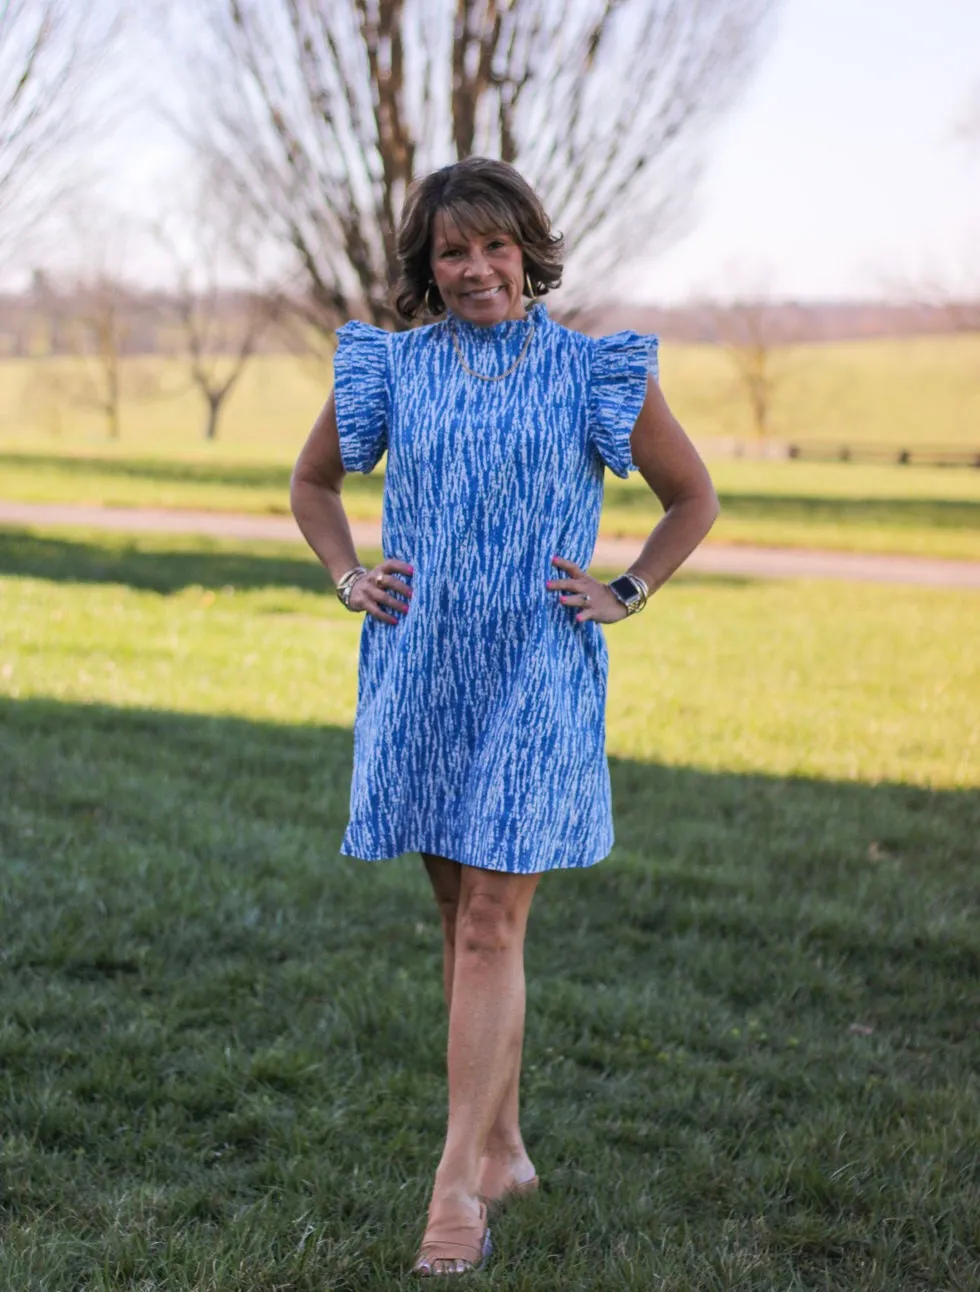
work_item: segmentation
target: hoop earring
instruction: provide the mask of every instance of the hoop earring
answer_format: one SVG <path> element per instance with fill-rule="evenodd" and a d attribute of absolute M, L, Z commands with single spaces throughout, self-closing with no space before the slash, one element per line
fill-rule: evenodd
<path fill-rule="evenodd" d="M 525 269 L 524 280 L 524 294 L 533 302 L 535 299 L 535 294 L 529 272 Z"/>
<path fill-rule="evenodd" d="M 443 302 L 436 288 L 437 302 L 434 306 L 430 296 L 435 286 L 435 282 L 430 282 L 425 291 L 423 299 L 423 303 L 428 313 L 432 315 L 438 314 L 443 307 Z"/>

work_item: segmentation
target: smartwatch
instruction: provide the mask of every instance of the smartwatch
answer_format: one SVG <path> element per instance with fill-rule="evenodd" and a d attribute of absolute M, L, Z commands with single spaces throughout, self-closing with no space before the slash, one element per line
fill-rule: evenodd
<path fill-rule="evenodd" d="M 626 573 L 609 583 L 609 588 L 621 603 L 626 607 L 628 615 L 636 614 L 645 607 L 649 593 L 648 586 L 640 576 L 630 573 Z"/>

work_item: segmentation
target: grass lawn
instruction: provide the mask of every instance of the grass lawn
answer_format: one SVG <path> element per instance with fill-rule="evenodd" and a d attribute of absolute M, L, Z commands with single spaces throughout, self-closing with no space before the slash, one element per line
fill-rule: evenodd
<path fill-rule="evenodd" d="M 709 541 L 980 559 L 980 472 L 891 466 L 718 460 L 709 462 L 724 508 Z M 141 506 L 287 514 L 290 462 L 252 460 L 217 447 L 215 459 L 138 457 L 110 454 L 0 452 L 0 498 L 15 501 L 81 503 L 131 507 Z M 659 518 L 660 506 L 638 475 L 625 482 L 608 475 L 602 527 L 605 534 L 642 536 Z M 352 520 L 380 519 L 383 475 L 378 471 L 371 476 L 350 475 L 345 483 L 345 502 Z"/>
<path fill-rule="evenodd" d="M 358 622 L 322 593 L 321 572 L 294 547 L 0 531 L 5 616 L 0 654 L 0 900 L 4 978 L 0 1022 L 4 1244 L 2 1286 L 22 1292 L 347 1292 L 405 1288 L 443 1126 L 444 1088 L 437 916 L 417 858 L 370 866 L 338 857 L 348 784 Z M 525 1129 L 546 1188 L 497 1224 L 498 1259 L 480 1286 L 533 1292 L 622 1288 L 646 1291 L 974 1289 L 980 1277 L 976 843 L 980 822 L 976 597 L 940 590 L 687 579 L 665 588 L 645 615 L 608 631 L 612 661 L 609 737 L 617 821 L 615 854 L 593 871 L 549 876 L 535 904 L 530 933 Z"/>
<path fill-rule="evenodd" d="M 788 347 L 773 353 L 774 397 L 771 412 L 772 435 L 779 440 L 821 440 L 836 444 L 876 442 L 910 448 L 930 443 L 980 449 L 976 430 L 980 421 L 980 336 L 869 339 Z M 228 401 L 219 432 L 223 454 L 284 460 L 294 456 L 331 385 L 331 368 L 285 355 L 259 355 L 250 363 Z M 94 412 L 68 402 L 59 389 L 78 382 L 77 361 L 0 359 L 0 445 L 30 450 L 46 443 L 53 451 L 106 445 L 106 428 Z M 186 370 L 172 360 L 137 358 L 123 362 L 121 443 L 129 454 L 209 455 L 201 440 L 205 409 L 201 398 L 188 385 Z M 667 342 L 661 347 L 661 380 L 671 406 L 699 443 L 721 438 L 753 439 L 748 406 L 729 358 L 717 347 Z M 145 388 L 150 376 L 164 395 L 138 399 L 128 392 Z"/>
<path fill-rule="evenodd" d="M 257 356 L 231 397 L 218 443 L 200 442 L 201 407 L 192 392 L 126 406 L 122 439 L 109 444 L 94 415 L 52 403 L 45 362 L 0 361 L 0 496 L 7 500 L 287 513 L 289 469 L 330 386 L 329 370 L 316 371 L 287 356 Z M 719 437 L 752 438 L 724 354 L 710 347 L 666 345 L 663 357 L 663 386 L 677 413 L 707 454 L 722 498 L 723 513 L 709 541 L 980 559 L 980 470 L 753 461 L 711 456 Z M 967 336 L 795 347 L 780 357 L 781 379 L 773 423 L 777 437 L 919 445 L 931 442 L 980 448 L 975 432 L 980 418 L 980 341 Z M 642 535 L 656 522 L 659 509 L 642 482 L 610 479 L 603 528 L 609 534 Z M 366 520 L 380 516 L 381 476 L 348 480 L 347 501 L 352 518 Z M 186 386 L 178 369 L 160 362 L 166 388 Z"/>

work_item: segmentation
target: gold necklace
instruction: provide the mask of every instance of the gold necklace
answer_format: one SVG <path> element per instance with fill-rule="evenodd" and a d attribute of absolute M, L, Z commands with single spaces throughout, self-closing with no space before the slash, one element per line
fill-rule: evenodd
<path fill-rule="evenodd" d="M 460 364 L 466 373 L 481 380 L 493 382 L 502 380 L 511 375 L 524 358 L 527 352 L 534 334 L 535 323 L 532 317 L 529 327 L 528 334 L 519 354 L 512 364 L 502 373 L 494 375 L 489 375 L 475 371 L 467 363 L 458 342 L 453 323 L 449 323 L 451 341 Z"/>

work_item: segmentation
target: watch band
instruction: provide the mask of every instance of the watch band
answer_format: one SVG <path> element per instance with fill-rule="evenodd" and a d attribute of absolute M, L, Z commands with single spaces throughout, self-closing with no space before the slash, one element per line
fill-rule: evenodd
<path fill-rule="evenodd" d="M 614 580 L 608 585 L 610 589 L 617 598 L 626 608 L 628 616 L 638 613 L 645 607 L 649 594 L 648 584 L 638 575 L 633 573 L 625 573 Z"/>

